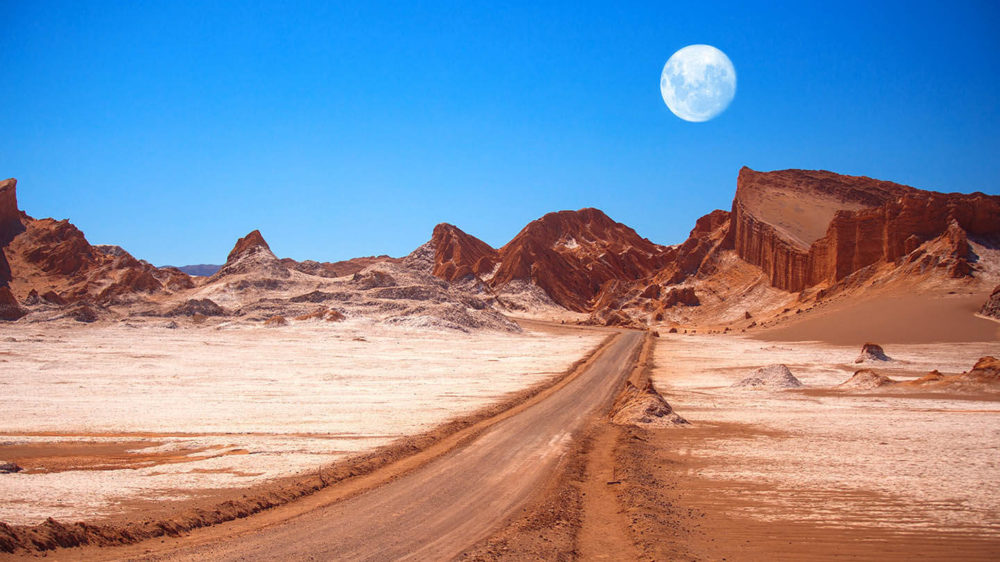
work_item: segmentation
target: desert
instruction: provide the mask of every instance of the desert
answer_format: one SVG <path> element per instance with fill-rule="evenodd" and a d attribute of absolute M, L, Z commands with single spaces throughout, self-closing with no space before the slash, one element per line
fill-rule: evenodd
<path fill-rule="evenodd" d="M 0 560 L 661 561 L 997 561 L 1000 556 L 1000 118 L 996 101 L 999 10 L 987 3 L 792 5 L 765 3 L 373 3 L 1 3 L 0 64 L 7 79 L 0 100 L 0 502 Z"/>
<path fill-rule="evenodd" d="M 989 559 L 1000 545 L 994 440 L 1000 432 L 999 326 L 990 303 L 1000 276 L 997 215 L 938 223 L 907 255 L 876 254 L 849 276 L 825 278 L 792 293 L 733 237 L 740 226 L 720 211 L 700 220 L 682 246 L 656 246 L 594 208 L 544 215 L 498 251 L 451 225 L 437 225 L 429 241 L 402 258 L 379 257 L 327 265 L 277 258 L 259 230 L 238 239 L 224 264 L 190 275 L 179 268 L 156 268 L 115 247 L 93 246 L 69 223 L 33 219 L 17 209 L 17 181 L 7 180 L 2 191 L 12 209 L 6 253 L 13 273 L 7 289 L 14 298 L 0 351 L 4 367 L 2 545 L 12 556 L 51 552 L 69 558 L 231 559 L 248 556 L 404 557 L 488 559 L 575 556 L 590 560 L 611 549 L 630 559 L 719 558 L 733 555 L 801 558 L 804 537 L 868 556 L 907 558 L 913 547 L 934 555 Z M 742 170 L 734 204 L 742 214 L 744 177 L 752 177 L 754 198 L 771 190 L 857 209 L 851 198 L 877 202 L 886 187 L 913 197 L 932 193 L 825 173 L 820 188 L 813 172 L 752 173 Z M 817 231 L 812 215 L 772 227 L 756 221 L 757 245 L 803 244 L 794 232 Z M 966 206 L 998 205 L 995 196 L 950 202 L 957 218 Z M 848 199 L 830 198 L 833 182 L 843 182 Z M 436 519 L 427 519 L 443 502 L 452 505 Z"/>

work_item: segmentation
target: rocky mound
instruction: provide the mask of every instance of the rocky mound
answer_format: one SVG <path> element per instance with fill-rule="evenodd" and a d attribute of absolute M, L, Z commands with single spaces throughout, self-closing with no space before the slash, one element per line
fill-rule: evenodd
<path fill-rule="evenodd" d="M 618 396 L 609 414 L 610 419 L 614 424 L 662 427 L 673 427 L 690 423 L 674 412 L 668 402 L 656 391 L 651 382 L 647 382 L 644 388 L 640 389 L 630 382 L 626 382 L 626 386 L 622 393 Z"/>
<path fill-rule="evenodd" d="M 261 234 L 259 230 L 255 230 L 238 240 L 227 257 L 226 263 L 210 278 L 210 282 L 215 282 L 233 276 L 252 276 L 261 278 L 280 279 L 287 279 L 291 274 L 285 266 L 273 253 Z"/>
<path fill-rule="evenodd" d="M 197 314 L 208 317 L 221 316 L 225 316 L 226 312 L 222 307 L 210 299 L 190 299 L 181 304 L 174 307 L 168 311 L 165 315 L 169 317 L 184 316 L 193 316 Z"/>
<path fill-rule="evenodd" d="M 843 383 L 839 384 L 837 388 L 848 390 L 868 390 L 896 384 L 897 381 L 868 369 L 857 370 L 852 377 Z"/>
<path fill-rule="evenodd" d="M 860 355 L 856 358 L 855 363 L 859 363 L 875 361 L 887 362 L 892 360 L 884 352 L 883 348 L 880 345 L 872 343 L 865 343 L 862 348 Z"/>
<path fill-rule="evenodd" d="M 395 258 L 385 255 L 361 257 L 335 262 L 318 262 L 313 260 L 297 261 L 290 258 L 281 258 L 280 262 L 288 269 L 320 277 L 333 278 L 352 275 L 374 264 L 399 261 Z"/>
<path fill-rule="evenodd" d="M 784 364 L 773 364 L 757 369 L 749 376 L 739 381 L 732 386 L 735 388 L 766 389 L 785 389 L 802 387 L 802 383 L 798 380 Z"/>
<path fill-rule="evenodd" d="M 983 305 L 979 312 L 981 315 L 1000 320 L 1000 284 L 993 291 L 991 295 Z"/>
<path fill-rule="evenodd" d="M 979 359 L 970 371 L 964 374 L 965 378 L 972 382 L 987 383 L 993 384 L 1000 383 L 1000 361 L 992 356 L 986 356 Z"/>

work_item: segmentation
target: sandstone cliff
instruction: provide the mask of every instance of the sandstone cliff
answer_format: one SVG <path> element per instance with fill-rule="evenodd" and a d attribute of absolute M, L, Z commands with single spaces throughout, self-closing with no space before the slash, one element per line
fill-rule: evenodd
<path fill-rule="evenodd" d="M 955 243 L 956 256 L 952 274 L 968 271 L 968 250 L 961 245 L 966 234 L 989 236 L 1000 233 L 1000 197 L 981 194 L 948 194 L 925 191 L 889 182 L 822 171 L 789 170 L 759 173 L 744 167 L 740 172 L 733 207 L 730 243 L 740 258 L 763 269 L 774 287 L 795 292 L 816 285 L 835 283 L 869 265 L 895 262 L 927 242 L 945 235 Z"/>
<path fill-rule="evenodd" d="M 24 231 L 24 226 L 22 223 L 22 216 L 17 206 L 16 189 L 16 180 L 12 178 L 0 181 L 0 248 L 6 245 L 18 234 Z"/>

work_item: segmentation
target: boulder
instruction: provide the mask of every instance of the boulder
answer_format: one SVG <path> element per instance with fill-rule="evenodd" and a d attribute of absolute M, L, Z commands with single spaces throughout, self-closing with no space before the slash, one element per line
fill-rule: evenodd
<path fill-rule="evenodd" d="M 865 343 L 862 348 L 860 355 L 856 358 L 855 363 L 859 363 L 875 361 L 886 362 L 892 360 L 884 352 L 883 348 L 880 345 L 872 343 Z"/>

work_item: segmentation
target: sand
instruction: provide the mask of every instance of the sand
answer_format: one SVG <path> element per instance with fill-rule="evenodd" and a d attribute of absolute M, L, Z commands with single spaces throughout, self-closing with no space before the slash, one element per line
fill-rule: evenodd
<path fill-rule="evenodd" d="M 141 501 L 184 500 L 204 490 L 245 487 L 270 479 L 313 470 L 349 454 L 383 445 L 400 436 L 417 433 L 558 374 L 600 342 L 605 335 L 596 331 L 560 334 L 438 331 L 388 326 L 353 320 L 335 324 L 298 323 L 279 329 L 232 325 L 222 329 L 109 326 L 76 327 L 55 325 L 4 333 L 0 341 L 0 389 L 5 401 L 0 413 L 0 460 L 21 460 L 23 473 L 0 475 L 0 521 L 21 524 L 37 523 L 50 516 L 65 520 L 98 519 L 115 515 L 122 506 Z"/>
<path fill-rule="evenodd" d="M 777 327 L 753 333 L 760 339 L 770 341 L 816 341 L 844 345 L 859 345 L 869 341 L 881 344 L 895 343 L 952 342 L 1000 342 L 1000 323 L 975 315 L 988 296 L 988 292 L 978 292 L 972 295 L 877 295 L 871 298 L 831 304 L 829 310 L 818 310 L 800 319 L 793 318 Z"/>
<path fill-rule="evenodd" d="M 740 336 L 666 336 L 658 343 L 653 381 L 677 411 L 692 423 L 694 430 L 669 435 L 670 445 L 693 473 L 687 475 L 704 483 L 698 493 L 684 497 L 688 507 L 757 523 L 766 522 L 776 535 L 793 523 L 857 530 L 863 537 L 865 530 L 931 533 L 954 536 L 1000 537 L 1000 498 L 995 485 L 1000 477 L 996 443 L 1000 443 L 1000 404 L 996 394 L 958 395 L 943 393 L 894 394 L 830 391 L 851 377 L 859 347 L 812 343 L 768 343 Z M 885 351 L 894 361 L 872 368 L 897 380 L 908 380 L 934 369 L 953 374 L 969 369 L 978 358 L 996 350 L 996 343 L 885 345 Z M 803 384 L 803 389 L 747 392 L 728 387 L 754 368 L 778 362 L 786 364 Z"/>

